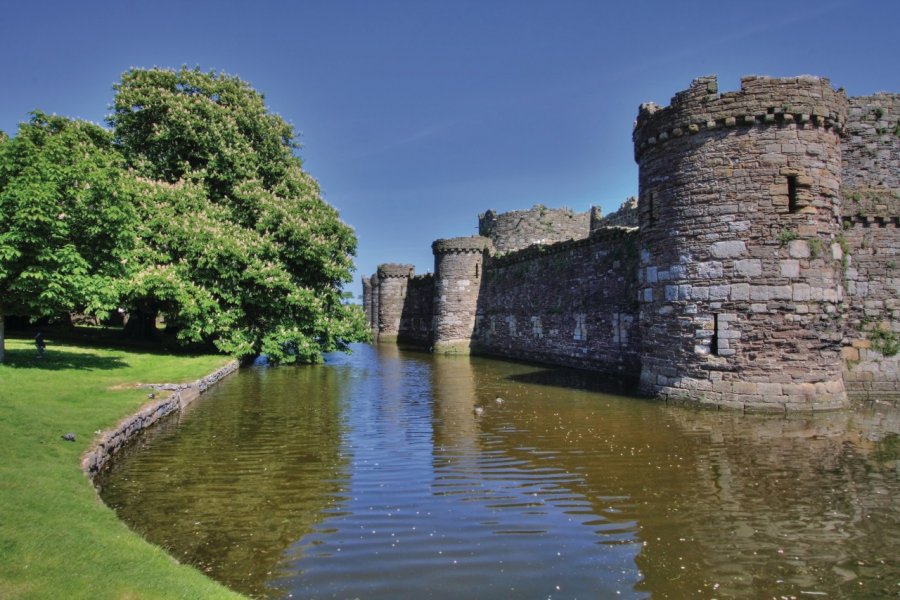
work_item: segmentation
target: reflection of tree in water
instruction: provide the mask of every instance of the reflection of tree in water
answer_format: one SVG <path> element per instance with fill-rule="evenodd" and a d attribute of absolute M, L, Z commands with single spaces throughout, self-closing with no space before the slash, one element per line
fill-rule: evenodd
<path fill-rule="evenodd" d="M 349 370 L 315 366 L 311 367 L 251 370 L 225 381 L 194 405 L 191 417 L 170 421 L 130 448 L 128 460 L 118 460 L 103 481 L 103 498 L 125 521 L 151 541 L 163 547 L 181 561 L 193 565 L 235 589 L 256 596 L 279 594 L 266 586 L 286 549 L 322 521 L 324 510 L 339 508 L 349 458 L 341 455 L 342 423 L 340 392 L 345 392 Z"/>

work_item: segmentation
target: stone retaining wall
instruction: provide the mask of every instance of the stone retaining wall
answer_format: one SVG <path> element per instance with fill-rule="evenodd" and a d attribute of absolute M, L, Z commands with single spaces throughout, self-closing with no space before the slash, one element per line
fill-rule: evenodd
<path fill-rule="evenodd" d="M 174 412 L 182 410 L 211 386 L 238 369 L 239 363 L 236 359 L 223 367 L 197 381 L 183 384 L 140 384 L 140 388 L 172 392 L 166 398 L 147 403 L 134 414 L 121 420 L 113 429 L 103 432 L 101 436 L 85 454 L 82 459 L 82 469 L 91 480 L 106 466 L 112 457 L 134 437 L 164 417 Z"/>

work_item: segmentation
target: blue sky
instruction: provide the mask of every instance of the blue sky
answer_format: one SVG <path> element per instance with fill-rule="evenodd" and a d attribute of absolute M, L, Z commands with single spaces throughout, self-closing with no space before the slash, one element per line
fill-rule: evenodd
<path fill-rule="evenodd" d="M 582 211 L 599 204 L 608 213 L 637 191 L 637 170 L 632 158 L 631 129 L 640 102 L 664 104 L 696 76 L 718 73 L 721 91 L 737 89 L 741 75 L 822 75 L 855 96 L 900 89 L 900 2 L 889 0 L 743 2 L 639 1 L 617 3 L 574 0 L 379 0 L 118 2 L 3 2 L 0 14 L 0 129 L 11 134 L 34 108 L 102 123 L 112 100 L 112 85 L 129 67 L 198 67 L 237 75 L 265 94 L 269 108 L 294 124 L 300 133 L 305 167 L 321 182 L 326 198 L 356 230 L 359 238 L 355 294 L 361 290 L 357 279 L 383 262 L 411 262 L 420 274 L 432 269 L 431 240 L 476 233 L 477 214 L 490 208 L 501 212 L 542 204 Z"/>

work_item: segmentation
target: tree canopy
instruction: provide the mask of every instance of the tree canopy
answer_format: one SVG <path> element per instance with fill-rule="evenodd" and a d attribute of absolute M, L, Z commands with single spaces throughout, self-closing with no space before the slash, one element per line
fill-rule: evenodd
<path fill-rule="evenodd" d="M 54 177 L 56 194 L 90 197 L 104 209 L 93 214 L 95 221 L 56 236 L 61 240 L 77 231 L 91 231 L 101 236 L 86 265 L 66 264 L 42 278 L 52 290 L 86 273 L 92 277 L 68 296 L 54 292 L 57 303 L 29 304 L 40 281 L 22 282 L 22 268 L 15 272 L 5 237 L 0 238 L 0 282 L 15 280 L 21 289 L 16 302 L 30 315 L 82 305 L 99 309 L 110 304 L 100 290 L 116 289 L 118 302 L 132 315 L 132 323 L 153 322 L 157 314 L 164 314 L 167 326 L 184 342 L 211 342 L 224 351 L 241 357 L 263 352 L 278 362 L 317 361 L 322 353 L 367 337 L 362 311 L 341 303 L 341 286 L 350 280 L 356 246 L 355 233 L 324 200 L 317 182 L 304 171 L 295 151 L 299 146 L 292 126 L 266 108 L 263 96 L 235 76 L 186 69 L 131 69 L 115 87 L 115 99 L 108 120 L 112 133 L 95 126 L 80 126 L 93 137 L 91 165 L 105 165 L 108 181 L 70 184 Z M 53 213 L 58 197 L 21 190 L 28 178 L 20 175 L 11 186 L 2 173 L 55 171 L 27 156 L 12 162 L 12 149 L 25 145 L 32 136 L 20 134 L 3 145 L 0 191 L 21 201 L 1 215 Z M 89 154 L 60 149 L 62 165 Z M 116 277 L 116 286 L 97 285 L 104 277 Z M 37 246 L 43 233 L 29 236 Z M 106 206 L 121 212 L 106 215 Z"/>
<path fill-rule="evenodd" d="M 14 138 L 0 141 L 0 360 L 3 354 L 2 321 L 5 314 L 20 314 L 38 317 L 76 310 L 99 311 L 115 306 L 122 277 L 127 273 L 126 258 L 135 242 L 135 212 L 128 190 L 122 156 L 113 148 L 111 134 L 95 124 L 34 112 L 29 122 L 22 124 Z"/>

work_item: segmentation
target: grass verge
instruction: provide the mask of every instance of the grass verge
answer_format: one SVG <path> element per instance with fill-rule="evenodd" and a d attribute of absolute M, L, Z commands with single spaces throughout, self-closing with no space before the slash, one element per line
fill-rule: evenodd
<path fill-rule="evenodd" d="M 224 356 L 164 354 L 49 342 L 46 357 L 38 358 L 31 339 L 7 339 L 6 363 L 0 364 L 0 570 L 0 598 L 113 598 L 118 599 L 243 598 L 193 569 L 178 562 L 128 529 L 101 501 L 80 468 L 80 459 L 99 430 L 112 427 L 117 420 L 136 411 L 146 400 L 147 391 L 128 386 L 136 382 L 178 382 L 195 380 L 223 366 L 229 360 Z M 63 440 L 63 434 L 76 433 L 75 443 Z"/>

